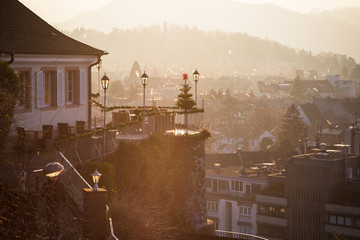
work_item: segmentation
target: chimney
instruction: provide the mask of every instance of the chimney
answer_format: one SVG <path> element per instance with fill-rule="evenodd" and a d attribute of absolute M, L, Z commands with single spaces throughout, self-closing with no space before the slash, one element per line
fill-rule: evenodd
<path fill-rule="evenodd" d="M 321 143 L 320 146 L 320 152 L 326 152 L 326 144 L 325 143 Z"/>

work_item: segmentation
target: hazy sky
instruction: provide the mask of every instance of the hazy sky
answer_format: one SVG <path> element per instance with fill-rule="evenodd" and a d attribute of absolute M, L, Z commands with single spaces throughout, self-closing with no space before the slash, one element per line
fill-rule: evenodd
<path fill-rule="evenodd" d="M 59 22 L 67 20 L 81 13 L 101 7 L 109 3 L 111 0 L 63 0 L 19 0 L 25 5 L 45 20 L 51 23 L 54 22 Z M 360 0 L 232 0 L 255 4 L 262 3 L 272 3 L 280 6 L 284 8 L 304 13 L 314 10 L 329 10 L 340 7 L 360 7 Z"/>
<path fill-rule="evenodd" d="M 59 22 L 67 20 L 83 12 L 99 8 L 109 3 L 112 0 L 52 0 L 20 0 L 23 4 L 29 8 L 38 15 L 45 20 L 49 22 Z"/>
<path fill-rule="evenodd" d="M 337 8 L 348 7 L 360 7 L 360 1 L 358 0 L 233 0 L 235 1 L 239 1 L 247 3 L 252 3 L 256 4 L 261 3 L 272 3 L 280 6 L 284 8 L 303 13 L 307 13 L 312 11 L 315 10 L 332 10 Z"/>

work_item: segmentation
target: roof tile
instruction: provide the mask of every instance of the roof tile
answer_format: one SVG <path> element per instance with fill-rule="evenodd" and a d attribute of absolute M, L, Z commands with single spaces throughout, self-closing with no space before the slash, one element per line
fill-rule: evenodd
<path fill-rule="evenodd" d="M 0 0 L 0 50 L 8 52 L 13 52 L 17 54 L 48 54 L 71 55 L 94 55 L 98 56 L 107 54 L 105 51 L 94 48 L 69 37 L 54 28 L 39 17 L 17 0 Z"/>

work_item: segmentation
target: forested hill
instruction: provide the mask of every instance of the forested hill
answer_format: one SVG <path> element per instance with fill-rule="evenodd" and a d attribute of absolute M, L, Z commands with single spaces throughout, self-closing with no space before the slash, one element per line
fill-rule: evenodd
<path fill-rule="evenodd" d="M 296 68 L 308 71 L 313 70 L 317 72 L 318 76 L 350 73 L 357 63 L 352 57 L 327 53 L 314 54 L 309 51 L 295 49 L 282 45 L 277 42 L 266 40 L 240 33 L 227 33 L 219 31 L 203 31 L 193 27 L 162 24 L 123 30 L 114 28 L 111 32 L 106 33 L 90 29 L 78 28 L 70 32 L 64 32 L 69 36 L 110 53 L 104 59 L 104 64 L 112 68 L 128 70 L 136 59 L 142 67 L 154 67 L 162 70 L 168 68 L 175 70 L 184 69 L 189 72 L 196 67 L 202 70 L 201 72 L 211 76 L 228 75 L 241 75 L 246 76 L 250 74 L 273 75 L 294 73 Z"/>
<path fill-rule="evenodd" d="M 193 26 L 206 31 L 214 31 L 218 29 L 222 31 L 247 33 L 248 35 L 271 39 L 291 47 L 310 50 L 316 52 L 328 51 L 343 54 L 350 55 L 359 61 L 360 57 L 359 45 L 360 37 L 360 8 L 354 7 L 350 8 L 336 9 L 332 11 L 312 11 L 308 13 L 301 13 L 289 10 L 273 4 L 254 4 L 231 0 L 130 0 L 111 0 L 108 4 L 101 8 L 81 14 L 65 22 L 57 23 L 62 29 L 71 30 L 77 27 L 91 28 L 102 31 L 109 32 L 115 27 L 121 29 L 132 29 L 141 25 L 149 26 L 165 22 L 181 26 Z"/>

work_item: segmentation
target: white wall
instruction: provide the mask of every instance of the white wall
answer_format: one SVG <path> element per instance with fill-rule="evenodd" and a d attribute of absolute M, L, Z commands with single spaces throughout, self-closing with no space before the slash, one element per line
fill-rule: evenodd
<path fill-rule="evenodd" d="M 208 216 L 211 217 L 218 218 L 218 224 L 219 230 L 229 230 L 226 227 L 226 203 L 231 203 L 232 212 L 231 225 L 231 231 L 236 232 L 241 232 L 241 222 L 246 223 L 242 226 L 249 226 L 251 223 L 251 230 L 250 234 L 257 235 L 257 229 L 256 216 L 257 208 L 256 201 L 242 199 L 241 197 L 235 198 L 236 194 L 242 196 L 246 194 L 246 185 L 250 185 L 251 191 L 252 192 L 253 184 L 261 185 L 266 184 L 267 180 L 266 179 L 247 177 L 226 177 L 222 175 L 218 174 L 207 174 L 206 178 L 214 179 L 223 180 L 229 181 L 229 188 L 228 197 L 223 193 L 220 198 L 212 198 L 217 199 L 218 203 L 218 212 L 208 211 Z M 242 181 L 243 183 L 243 191 L 235 191 L 231 190 L 231 180 Z M 242 206 L 251 207 L 251 212 L 250 216 L 240 215 L 240 207 Z M 212 193 L 212 186 L 207 186 L 207 193 Z M 211 198 L 207 200 L 212 201 Z"/>
<path fill-rule="evenodd" d="M 57 123 L 69 123 L 69 126 L 74 126 L 77 120 L 88 121 L 88 66 L 98 59 L 90 56 L 75 57 L 67 56 L 69 57 L 59 56 L 35 56 L 15 55 L 15 61 L 11 65 L 14 69 L 31 68 L 31 97 L 32 101 L 31 106 L 31 110 L 20 110 L 16 112 L 14 125 L 23 127 L 27 130 L 41 130 L 43 124 L 49 124 L 54 125 L 54 129 L 57 128 Z M 68 106 L 64 105 L 51 108 L 36 108 L 36 76 L 39 71 L 46 67 L 47 68 L 56 68 L 57 72 L 62 72 L 63 101 L 65 102 L 65 68 L 72 67 L 78 67 L 80 71 L 80 76 L 82 83 L 80 83 L 80 95 L 83 95 L 83 100 L 78 106 Z"/>

